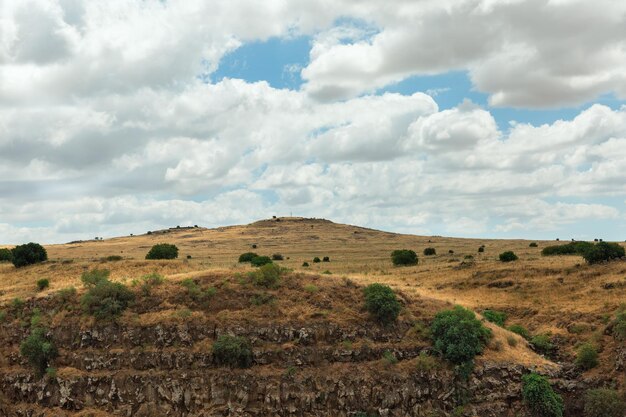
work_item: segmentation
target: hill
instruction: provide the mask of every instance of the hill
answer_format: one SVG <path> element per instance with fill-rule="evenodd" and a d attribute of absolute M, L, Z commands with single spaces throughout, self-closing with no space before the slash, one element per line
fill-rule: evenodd
<path fill-rule="evenodd" d="M 547 344 L 532 343 L 492 323 L 486 323 L 496 335 L 479 361 L 469 389 L 473 395 L 467 407 L 484 416 L 522 410 L 519 376 L 532 369 L 552 375 L 572 414 L 580 410 L 584 389 L 608 384 L 623 389 L 626 348 L 611 334 L 611 325 L 626 299 L 626 264 L 620 261 L 588 267 L 579 256 L 540 257 L 541 248 L 556 242 L 537 242 L 538 248 L 523 240 L 479 240 L 394 234 L 317 219 L 278 218 L 232 227 L 166 229 L 141 235 L 46 246 L 50 261 L 21 269 L 0 263 L 0 302 L 5 315 L 0 331 L 2 337 L 1 392 L 19 408 L 61 413 L 60 408 L 107 413 L 129 410 L 130 415 L 224 415 L 228 403 L 236 409 L 230 415 L 269 415 L 268 401 L 278 415 L 287 415 L 290 408 L 310 410 L 302 415 L 321 415 L 336 411 L 338 416 L 380 409 L 395 385 L 411 390 L 385 409 L 423 416 L 429 410 L 452 410 L 454 401 L 446 401 L 445 385 L 454 381 L 450 367 L 435 360 L 425 372 L 418 372 L 422 352 L 432 353 L 427 336 L 420 329 L 428 328 L 435 313 L 457 303 L 481 313 L 488 309 L 506 313 L 505 326 L 520 325 L 527 329 L 531 337 L 540 335 Z M 137 295 L 137 302 L 117 322 L 104 325 L 82 315 L 78 300 L 83 291 L 80 274 L 94 268 L 111 270 L 111 280 L 127 284 Z M 39 399 L 42 387 L 31 376 L 17 350 L 29 331 L 28 319 L 38 310 L 60 346 L 56 376 L 44 386 L 50 397 Z M 372 324 L 362 308 L 362 287 L 377 281 L 395 288 L 404 306 L 398 324 L 390 330 Z M 231 372 L 214 366 L 209 351 L 219 333 L 242 334 L 254 341 L 254 368 Z M 282 254 L 281 266 L 291 269 L 279 289 L 259 290 L 245 280 L 252 267 L 237 262 L 239 254 L 250 251 L 263 255 Z M 584 372 L 573 365 L 580 343 L 591 342 L 600 350 L 600 366 Z M 165 242 L 178 245 L 181 258 L 169 261 L 148 261 L 143 258 L 153 244 Z M 421 259 L 415 267 L 393 267 L 390 259 L 391 250 L 414 249 Z M 185 286 L 191 281 L 200 288 L 213 288 L 217 294 L 206 305 L 193 299 Z M 143 294 L 141 276 L 155 272 L 166 276 L 166 282 Z M 58 291 L 71 286 L 78 288 L 78 295 L 62 305 Z M 498 253 L 512 249 L 521 259 L 510 264 L 497 261 Z M 38 292 L 35 280 L 48 277 L 50 288 Z M 401 361 L 393 366 L 381 358 L 387 350 Z M 210 394 L 198 392 L 207 380 L 212 380 Z M 437 250 L 434 256 L 421 255 L 426 246 Z M 431 394 L 414 394 L 425 386 L 431 387 Z M 328 256 L 329 262 L 314 263 L 312 258 Z M 210 403 L 214 414 L 201 414 Z M 15 298 L 25 300 L 25 304 L 16 308 Z M 153 395 L 155 410 L 146 405 Z M 154 386 L 148 393 L 142 386 Z M 367 395 L 358 387 L 368 387 Z"/>

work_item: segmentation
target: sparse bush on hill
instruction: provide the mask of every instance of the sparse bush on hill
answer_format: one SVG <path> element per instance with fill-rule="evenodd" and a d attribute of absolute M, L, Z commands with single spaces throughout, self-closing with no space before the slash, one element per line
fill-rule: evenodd
<path fill-rule="evenodd" d="M 284 258 L 282 254 L 277 253 L 272 255 L 272 260 L 275 260 L 279 261 L 284 260 Z"/>
<path fill-rule="evenodd" d="M 505 251 L 499 255 L 499 260 L 502 262 L 510 262 L 515 261 L 519 259 L 517 255 L 514 252 L 510 251 Z"/>
<path fill-rule="evenodd" d="M 252 266 L 254 266 L 259 267 L 264 265 L 271 264 L 272 262 L 271 258 L 267 256 L 258 256 L 254 258 L 250 262 Z"/>
<path fill-rule="evenodd" d="M 531 411 L 533 416 L 538 417 L 562 417 L 564 410 L 563 400 L 558 394 L 554 392 L 547 378 L 534 373 L 522 376 L 522 394 L 524 402 Z"/>
<path fill-rule="evenodd" d="M 320 258 L 316 256 L 316 257 L 313 258 L 313 262 L 316 263 L 317 263 L 321 262 Z"/>
<path fill-rule="evenodd" d="M 72 286 L 73 287 L 67 287 L 60 290 L 56 293 L 56 297 L 63 306 L 67 306 L 69 304 L 75 299 L 77 292 L 76 288 Z"/>
<path fill-rule="evenodd" d="M 619 341 L 626 341 L 626 311 L 618 312 L 616 318 L 611 325 L 611 332 L 614 338 Z"/>
<path fill-rule="evenodd" d="M 157 244 L 152 247 L 144 259 L 152 260 L 167 259 L 174 259 L 178 257 L 179 250 L 175 245 L 166 243 L 160 243 L 162 244 Z"/>
<path fill-rule="evenodd" d="M 478 320 L 473 312 L 460 306 L 455 306 L 454 309 L 441 311 L 437 313 L 431 327 L 431 333 L 435 350 L 450 362 L 463 368 L 462 369 L 464 376 L 469 376 L 473 367 L 473 361 L 475 356 L 482 353 L 492 335 L 491 330 L 487 328 Z"/>
<path fill-rule="evenodd" d="M 580 368 L 584 370 L 588 370 L 593 368 L 598 365 L 598 354 L 597 350 L 593 344 L 589 343 L 583 343 L 578 349 L 575 364 Z"/>
<path fill-rule="evenodd" d="M 396 321 L 401 309 L 401 305 L 392 289 L 388 286 L 376 283 L 367 286 L 364 290 L 366 310 L 380 323 L 385 325 Z"/>
<path fill-rule="evenodd" d="M 302 267 L 309 267 L 309 263 L 305 261 L 304 263 L 303 261 Z"/>
<path fill-rule="evenodd" d="M 13 258 L 13 256 L 11 250 L 6 248 L 0 248 L 0 263 L 3 262 L 12 262 Z"/>
<path fill-rule="evenodd" d="M 111 320 L 117 318 L 134 300 L 135 296 L 127 287 L 120 283 L 114 283 L 105 278 L 101 278 L 95 280 L 95 284 L 88 284 L 89 290 L 81 297 L 81 303 L 83 310 L 87 313 L 92 315 L 98 320 Z"/>
<path fill-rule="evenodd" d="M 410 266 L 418 264 L 418 258 L 416 253 L 413 250 L 404 249 L 400 250 L 394 250 L 391 255 L 393 265 L 400 266 Z"/>
<path fill-rule="evenodd" d="M 239 257 L 238 262 L 242 263 L 249 262 L 250 262 L 259 255 L 253 252 L 247 252 L 242 254 Z"/>
<path fill-rule="evenodd" d="M 22 267 L 42 262 L 48 259 L 47 253 L 44 247 L 37 243 L 30 242 L 26 244 L 17 246 L 11 250 L 12 256 L 12 262 L 16 268 Z"/>
<path fill-rule="evenodd" d="M 101 282 L 108 280 L 110 273 L 109 269 L 96 269 L 98 268 L 92 270 L 84 272 L 81 276 L 81 280 L 84 286 L 88 288 L 94 287 Z"/>
<path fill-rule="evenodd" d="M 39 291 L 43 291 L 45 289 L 49 287 L 49 280 L 44 278 L 45 279 L 39 279 L 36 284 Z"/>
<path fill-rule="evenodd" d="M 526 328 L 520 325 L 512 325 L 507 328 L 507 330 L 508 330 L 519 335 L 525 339 L 529 340 L 530 334 Z"/>
<path fill-rule="evenodd" d="M 533 247 L 534 248 L 538 247 L 538 244 L 535 242 L 533 242 L 529 244 L 529 247 Z"/>
<path fill-rule="evenodd" d="M 38 376 L 42 376 L 48 367 L 50 362 L 58 356 L 58 351 L 51 339 L 47 335 L 45 329 L 41 328 L 35 328 L 27 338 L 20 344 L 20 354 L 27 359 L 29 363 L 34 369 Z"/>
<path fill-rule="evenodd" d="M 142 276 L 141 281 L 142 281 L 141 290 L 144 296 L 149 296 L 153 288 L 160 285 L 164 283 L 165 279 L 163 276 L 155 272 L 153 273 Z"/>
<path fill-rule="evenodd" d="M 626 403 L 623 396 L 613 389 L 600 388 L 602 389 L 592 389 L 586 392 L 585 398 L 584 413 L 585 417 L 623 417 L 626 412 Z"/>
<path fill-rule="evenodd" d="M 493 323 L 499 326 L 503 327 L 507 317 L 506 313 L 494 310 L 491 310 L 487 309 L 489 310 L 484 310 L 482 314 L 484 318 L 488 321 Z"/>
<path fill-rule="evenodd" d="M 583 258 L 590 264 L 594 264 L 615 259 L 618 259 L 626 256 L 624 248 L 616 243 L 600 242 L 585 250 L 582 254 Z"/>
<path fill-rule="evenodd" d="M 214 360 L 218 365 L 227 366 L 234 368 L 246 368 L 251 366 L 253 361 L 252 349 L 251 344 L 246 338 L 226 335 L 223 335 L 218 337 L 218 338 L 213 345 L 212 350 Z"/>
<path fill-rule="evenodd" d="M 322 260 L 324 262 L 330 262 L 330 258 L 328 256 L 324 256 Z"/>
<path fill-rule="evenodd" d="M 282 274 L 282 270 L 280 266 L 272 263 L 270 263 L 261 266 L 257 271 L 251 273 L 251 277 L 252 277 L 256 285 L 268 288 L 272 288 L 277 286 L 281 275 Z"/>
<path fill-rule="evenodd" d="M 583 255 L 585 251 L 594 246 L 592 243 L 588 242 L 580 241 L 576 241 L 561 245 L 548 246 L 542 249 L 541 254 L 544 256 L 567 255 Z"/>
<path fill-rule="evenodd" d="M 534 335 L 530 340 L 530 342 L 534 349 L 542 353 L 547 354 L 553 351 L 555 346 L 553 344 L 549 335 L 545 334 Z"/>
<path fill-rule="evenodd" d="M 427 248 L 426 247 L 423 251 L 423 253 L 425 256 L 429 256 L 436 255 L 436 249 L 431 247 Z"/>

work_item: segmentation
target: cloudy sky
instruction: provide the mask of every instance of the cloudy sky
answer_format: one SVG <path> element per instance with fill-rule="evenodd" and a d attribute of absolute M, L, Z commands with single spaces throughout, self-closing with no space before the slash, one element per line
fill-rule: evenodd
<path fill-rule="evenodd" d="M 626 239 L 626 1 L 619 0 L 229 0 L 1 0 L 0 5 L 0 243 L 55 242 L 138 233 L 165 226 L 197 224 L 209 227 L 243 223 L 276 215 L 310 216 L 399 232 L 473 237 L 578 238 Z"/>

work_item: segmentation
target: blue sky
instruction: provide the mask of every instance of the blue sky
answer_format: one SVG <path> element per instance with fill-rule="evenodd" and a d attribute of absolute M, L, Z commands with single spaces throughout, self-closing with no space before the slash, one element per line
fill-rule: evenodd
<path fill-rule="evenodd" d="M 211 227 L 243 223 L 289 213 L 398 232 L 433 235 L 543 239 L 626 239 L 626 37 L 626 3 L 609 0 L 579 1 L 442 0 L 437 2 L 406 2 L 394 9 L 376 0 L 321 2 L 208 2 L 197 0 L 95 3 L 84 0 L 6 0 L 3 4 L 4 31 L 0 41 L 0 242 L 62 242 L 99 236 L 117 236 L 185 223 Z"/>

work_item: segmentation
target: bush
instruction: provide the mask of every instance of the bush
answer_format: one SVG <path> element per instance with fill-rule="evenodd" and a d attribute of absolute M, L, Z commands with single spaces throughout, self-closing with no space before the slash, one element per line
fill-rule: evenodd
<path fill-rule="evenodd" d="M 58 356 L 58 351 L 54 344 L 46 334 L 45 330 L 41 328 L 35 328 L 27 338 L 20 344 L 20 354 L 27 359 L 29 363 L 35 370 L 39 376 L 43 375 L 48 367 L 50 362 Z"/>
<path fill-rule="evenodd" d="M 508 327 L 508 330 L 514 333 L 519 335 L 525 339 L 529 339 L 530 335 L 530 334 L 526 328 L 520 325 L 512 325 Z"/>
<path fill-rule="evenodd" d="M 12 262 L 13 258 L 13 256 L 11 250 L 6 248 L 0 248 L 0 262 Z"/>
<path fill-rule="evenodd" d="M 413 250 L 403 249 L 401 250 L 394 250 L 391 254 L 392 261 L 393 265 L 400 266 L 409 266 L 418 264 L 418 258 L 416 253 Z"/>
<path fill-rule="evenodd" d="M 163 259 L 174 259 L 178 257 L 178 249 L 174 244 L 160 243 L 162 244 L 157 244 L 152 247 L 144 259 L 154 260 Z"/>
<path fill-rule="evenodd" d="M 48 258 L 46 250 L 40 244 L 31 242 L 27 244 L 17 246 L 11 250 L 12 256 L 12 261 L 15 267 L 18 268 L 46 261 Z"/>
<path fill-rule="evenodd" d="M 324 256 L 322 260 L 324 262 L 330 262 L 330 258 L 328 256 Z"/>
<path fill-rule="evenodd" d="M 431 333 L 434 344 L 434 348 L 446 359 L 455 364 L 459 365 L 472 362 L 475 356 L 481 353 L 491 337 L 491 331 L 482 325 L 473 312 L 460 306 L 455 306 L 454 309 L 441 311 L 437 313 L 431 327 Z"/>
<path fill-rule="evenodd" d="M 626 404 L 623 398 L 619 394 L 618 392 L 612 389 L 607 389 L 594 389 L 587 391 L 585 398 L 584 413 L 585 417 L 623 417 L 626 412 Z"/>
<path fill-rule="evenodd" d="M 279 281 L 282 272 L 281 267 L 273 263 L 269 263 L 261 266 L 258 271 L 253 272 L 253 277 L 256 285 L 261 286 L 268 288 L 276 287 Z"/>
<path fill-rule="evenodd" d="M 617 243 L 600 242 L 584 251 L 582 255 L 585 260 L 590 264 L 594 264 L 615 259 L 621 258 L 625 256 L 625 249 Z"/>
<path fill-rule="evenodd" d="M 84 286 L 90 288 L 95 286 L 104 281 L 108 281 L 109 275 L 110 275 L 110 271 L 106 269 L 94 269 L 90 271 L 84 272 L 81 276 L 81 280 Z"/>
<path fill-rule="evenodd" d="M 549 246 L 543 248 L 541 254 L 544 256 L 569 255 L 584 255 L 582 254 L 595 245 L 589 242 L 579 241 L 581 242 L 571 242 L 567 244 L 563 245 L 559 245 Z"/>
<path fill-rule="evenodd" d="M 377 283 L 375 283 L 368 286 L 364 289 L 365 301 L 365 306 L 368 311 L 376 320 L 382 324 L 388 324 L 396 321 L 401 309 L 401 305 L 392 289 L 388 286 Z"/>
<path fill-rule="evenodd" d="M 212 350 L 214 361 L 219 365 L 233 367 L 246 368 L 251 366 L 253 361 L 252 349 L 249 341 L 245 338 L 226 335 L 221 335 L 213 345 Z"/>
<path fill-rule="evenodd" d="M 271 260 L 275 260 L 280 261 L 284 260 L 283 255 L 278 253 L 274 254 L 273 254 L 271 258 L 273 259 Z"/>
<path fill-rule="evenodd" d="M 626 341 L 626 312 L 622 311 L 617 314 L 616 318 L 613 322 L 611 328 L 611 332 L 614 338 L 619 341 Z"/>
<path fill-rule="evenodd" d="M 267 256 L 257 256 L 250 261 L 251 265 L 254 266 L 258 267 L 272 263 L 272 260 Z"/>
<path fill-rule="evenodd" d="M 309 267 L 309 263 L 305 261 L 304 263 L 303 261 L 302 267 Z"/>
<path fill-rule="evenodd" d="M 85 293 L 81 299 L 81 304 L 84 311 L 92 315 L 98 320 L 111 320 L 121 315 L 126 308 L 134 301 L 135 296 L 127 287 L 120 283 L 114 283 L 104 279 L 93 286 Z"/>
<path fill-rule="evenodd" d="M 49 280 L 47 279 L 39 279 L 36 284 L 39 291 L 43 291 L 45 289 L 49 287 Z"/>
<path fill-rule="evenodd" d="M 246 262 L 250 262 L 259 255 L 253 252 L 247 252 L 242 254 L 239 257 L 238 262 L 242 263 Z"/>
<path fill-rule="evenodd" d="M 313 260 L 314 263 L 318 263 L 321 262 L 320 258 L 318 257 L 314 257 Z"/>
<path fill-rule="evenodd" d="M 529 247 L 533 247 L 534 248 L 538 247 L 538 244 L 535 242 L 533 242 L 529 244 Z"/>
<path fill-rule="evenodd" d="M 554 348 L 554 347 L 548 334 L 541 334 L 535 336 L 531 338 L 530 342 L 533 347 L 537 350 L 543 353 L 550 353 Z"/>
<path fill-rule="evenodd" d="M 493 323 L 499 326 L 503 327 L 507 317 L 506 313 L 494 310 L 484 310 L 482 314 L 484 318 L 488 321 Z"/>
<path fill-rule="evenodd" d="M 77 292 L 76 288 L 72 286 L 71 287 L 67 287 L 60 290 L 56 293 L 56 296 L 62 305 L 65 305 L 70 303 L 75 299 Z"/>
<path fill-rule="evenodd" d="M 478 248 L 478 252 L 481 253 L 483 253 L 485 250 L 485 248 L 481 246 L 481 247 Z"/>
<path fill-rule="evenodd" d="M 123 257 L 119 255 L 110 255 L 103 259 L 109 262 L 115 262 L 123 260 Z"/>
<path fill-rule="evenodd" d="M 499 255 L 499 260 L 503 262 L 509 262 L 518 260 L 518 258 L 516 254 L 514 252 L 510 251 L 505 251 Z"/>
<path fill-rule="evenodd" d="M 558 394 L 554 392 L 548 380 L 544 377 L 537 374 L 532 373 L 522 376 L 522 395 L 525 403 L 535 417 L 563 417 L 564 406 L 562 399 Z"/>
<path fill-rule="evenodd" d="M 429 256 L 436 255 L 436 249 L 431 247 L 424 249 L 423 253 L 425 256 Z"/>
<path fill-rule="evenodd" d="M 593 368 L 598 365 L 598 353 L 594 345 L 589 343 L 585 343 L 580 346 L 577 351 L 576 361 L 575 362 L 578 367 L 584 370 L 588 370 Z"/>

